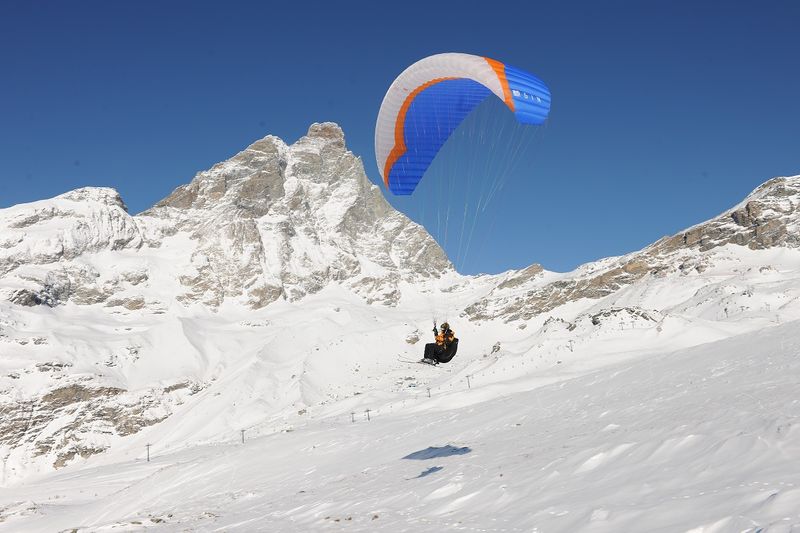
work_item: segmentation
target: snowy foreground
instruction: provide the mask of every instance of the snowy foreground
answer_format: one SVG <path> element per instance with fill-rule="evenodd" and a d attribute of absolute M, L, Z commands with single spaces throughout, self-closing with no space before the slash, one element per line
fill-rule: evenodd
<path fill-rule="evenodd" d="M 527 373 L 519 360 L 519 378 L 493 385 L 474 376 L 468 390 L 463 369 L 476 363 L 464 357 L 445 369 L 410 364 L 396 372 L 418 386 L 380 399 L 376 396 L 336 403 L 336 409 L 303 419 L 290 430 L 263 427 L 238 440 L 168 451 L 153 447 L 151 462 L 146 462 L 143 449 L 94 457 L 78 468 L 70 468 L 0 490 L 0 531 L 133 531 L 143 529 L 165 531 L 310 531 L 315 530 L 382 531 L 800 531 L 800 321 L 668 353 L 647 355 L 574 376 L 560 364 L 548 373 Z M 369 422 L 363 410 L 372 403 Z"/>

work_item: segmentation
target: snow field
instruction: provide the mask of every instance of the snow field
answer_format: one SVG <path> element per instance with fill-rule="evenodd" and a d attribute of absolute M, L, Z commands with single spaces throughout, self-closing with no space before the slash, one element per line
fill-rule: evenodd
<path fill-rule="evenodd" d="M 647 356 L 524 392 L 514 392 L 475 403 L 461 400 L 481 388 L 416 399 L 415 409 L 373 414 L 371 421 L 314 419 L 292 431 L 246 439 L 246 443 L 211 444 L 154 456 L 150 464 L 141 458 L 63 471 L 0 492 L 4 519 L 0 531 L 49 531 L 80 527 L 95 531 L 145 528 L 166 531 L 294 531 L 327 530 L 442 531 L 786 531 L 800 527 L 800 443 L 798 385 L 800 334 L 796 322 L 770 329 L 667 354 Z M 419 372 L 439 372 L 419 365 Z"/>

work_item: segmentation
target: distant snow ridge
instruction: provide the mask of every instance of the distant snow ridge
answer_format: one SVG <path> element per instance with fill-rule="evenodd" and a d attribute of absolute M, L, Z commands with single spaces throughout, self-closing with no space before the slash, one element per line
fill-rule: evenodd
<path fill-rule="evenodd" d="M 601 299 L 646 278 L 677 276 L 690 277 L 699 275 L 727 255 L 723 248 L 727 245 L 744 246 L 751 250 L 765 250 L 778 247 L 800 249 L 800 176 L 775 178 L 761 185 L 741 203 L 732 209 L 711 220 L 697 225 L 671 237 L 665 237 L 641 251 L 584 265 L 569 274 L 556 276 L 546 273 L 537 265 L 510 274 L 487 296 L 466 309 L 467 316 L 474 320 L 489 320 L 501 318 L 507 321 L 526 320 L 565 304 L 585 299 Z"/>
<path fill-rule="evenodd" d="M 66 297 L 80 303 L 96 303 L 100 295 L 95 285 L 93 268 L 78 259 L 105 251 L 138 250 L 145 241 L 136 220 L 128 215 L 124 204 L 116 191 L 106 188 L 83 188 L 60 195 L 53 199 L 15 206 L 0 211 L 0 287 L 7 299 L 23 305 L 54 304 Z"/>

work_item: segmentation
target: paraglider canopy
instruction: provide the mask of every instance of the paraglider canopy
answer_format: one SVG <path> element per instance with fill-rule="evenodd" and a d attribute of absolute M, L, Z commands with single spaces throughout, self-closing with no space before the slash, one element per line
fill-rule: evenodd
<path fill-rule="evenodd" d="M 504 102 L 520 123 L 538 125 L 545 121 L 549 112 L 551 99 L 549 90 L 543 82 L 531 74 L 489 58 L 461 53 L 444 53 L 425 58 L 408 67 L 392 84 L 384 97 L 378 116 L 375 133 L 375 149 L 379 170 L 387 188 L 397 195 L 411 195 L 442 146 L 463 120 L 487 97 L 492 94 Z"/>

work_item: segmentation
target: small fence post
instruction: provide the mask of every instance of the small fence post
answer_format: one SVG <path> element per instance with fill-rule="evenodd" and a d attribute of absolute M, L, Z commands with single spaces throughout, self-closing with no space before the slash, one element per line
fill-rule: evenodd
<path fill-rule="evenodd" d="M 241 440 L 243 444 L 245 441 L 244 436 L 245 430 L 244 429 L 240 430 L 241 432 Z"/>
<path fill-rule="evenodd" d="M 354 417 L 355 413 L 353 412 L 349 413 L 351 414 L 351 423 L 354 423 L 355 421 Z"/>
<path fill-rule="evenodd" d="M 147 456 L 147 462 L 150 462 L 150 450 L 151 444 L 147 443 L 149 444 L 146 444 Z"/>
<path fill-rule="evenodd" d="M 372 420 L 370 418 L 370 410 L 369 408 L 365 410 L 367 417 L 368 421 Z"/>
<path fill-rule="evenodd" d="M 429 387 L 428 386 L 427 391 L 428 398 L 431 398 L 431 391 Z"/>
<path fill-rule="evenodd" d="M 468 386 L 468 389 L 471 389 L 470 378 L 469 374 L 468 376 L 467 374 L 466 378 Z"/>

